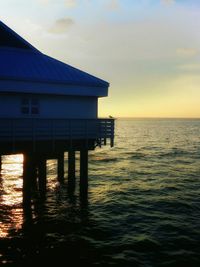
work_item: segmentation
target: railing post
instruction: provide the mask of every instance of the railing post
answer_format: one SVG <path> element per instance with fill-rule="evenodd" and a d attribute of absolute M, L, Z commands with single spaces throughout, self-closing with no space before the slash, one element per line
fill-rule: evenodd
<path fill-rule="evenodd" d="M 107 129 L 108 127 L 107 120 L 105 120 L 104 127 L 104 139 L 103 137 L 104 142 L 104 146 L 106 146 L 107 140 L 106 141 L 107 135 Z"/>
<path fill-rule="evenodd" d="M 98 138 L 99 146 L 101 149 L 101 135 L 102 127 L 101 120 L 98 120 L 97 122 L 99 127 L 98 128 Z"/>
<path fill-rule="evenodd" d="M 111 141 L 110 146 L 113 147 L 114 147 L 114 120 L 115 119 L 111 120 Z"/>

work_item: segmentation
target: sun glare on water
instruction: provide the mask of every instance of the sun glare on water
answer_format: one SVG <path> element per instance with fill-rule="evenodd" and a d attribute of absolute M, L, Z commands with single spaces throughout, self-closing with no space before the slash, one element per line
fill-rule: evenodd
<path fill-rule="evenodd" d="M 22 217 L 21 205 L 22 201 L 22 173 L 23 155 L 19 154 L 15 155 L 3 156 L 2 161 L 2 166 L 0 180 L 0 205 L 3 212 L 3 216 L 4 220 L 0 220 L 0 238 L 7 237 L 9 234 L 10 229 L 19 229 L 22 223 L 23 218 Z M 0 217 L 1 219 L 1 214 Z"/>

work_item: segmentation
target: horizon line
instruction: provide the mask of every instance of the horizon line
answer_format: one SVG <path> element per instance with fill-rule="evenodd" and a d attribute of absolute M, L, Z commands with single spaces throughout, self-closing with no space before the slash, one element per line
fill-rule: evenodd
<path fill-rule="evenodd" d="M 112 118 L 117 119 L 198 119 L 196 120 L 200 119 L 200 117 L 158 117 L 160 116 L 156 117 L 151 116 L 153 117 L 145 117 L 129 116 L 117 116 Z"/>

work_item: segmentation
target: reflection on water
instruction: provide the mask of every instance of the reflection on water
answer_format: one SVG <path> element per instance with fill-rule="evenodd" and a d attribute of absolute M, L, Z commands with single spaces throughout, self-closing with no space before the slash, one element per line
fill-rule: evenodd
<path fill-rule="evenodd" d="M 24 214 L 22 210 L 22 187 L 23 181 L 22 177 L 23 171 L 23 155 L 19 154 L 16 155 L 2 156 L 2 167 L 0 179 L 0 204 L 2 209 L 1 216 L 2 216 L 0 224 L 0 238 L 7 237 L 13 232 L 17 232 L 22 228 L 24 220 L 28 218 L 23 218 Z M 58 184 L 56 177 L 55 168 L 55 160 L 48 160 L 47 163 L 47 168 L 49 176 L 47 186 L 50 191 L 55 189 Z M 34 217 L 37 211 L 34 204 L 34 212 L 30 214 Z"/>
<path fill-rule="evenodd" d="M 24 264 L 28 266 L 33 263 L 38 265 L 43 259 L 48 263 L 54 263 L 58 264 L 58 260 L 73 261 L 74 266 L 79 264 L 106 266 L 111 265 L 124 267 L 129 266 L 156 267 L 165 266 L 200 266 L 200 244 L 199 240 L 200 232 L 200 139 L 200 120 L 117 120 L 116 145 L 114 149 L 104 148 L 90 153 L 89 170 L 89 193 L 88 202 L 82 200 L 79 196 L 79 181 L 77 177 L 75 192 L 70 191 L 67 183 L 58 185 L 56 171 L 56 160 L 49 160 L 47 164 L 48 176 L 48 189 L 46 201 L 41 204 L 37 199 L 33 201 L 32 212 L 23 213 L 21 204 L 22 200 L 22 156 L 4 157 L 0 182 L 0 263 Z"/>
<path fill-rule="evenodd" d="M 3 158 L 1 174 L 0 181 L 0 204 L 2 208 L 2 213 L 3 217 L 0 223 L 0 237 L 4 237 L 8 236 L 10 232 L 18 230 L 21 226 L 23 221 L 21 208 L 22 198 L 22 171 L 23 155 L 14 155 L 12 156 L 4 156 Z"/>

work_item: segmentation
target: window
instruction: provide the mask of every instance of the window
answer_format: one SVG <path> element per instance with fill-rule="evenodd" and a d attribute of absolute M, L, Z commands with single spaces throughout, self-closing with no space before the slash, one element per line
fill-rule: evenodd
<path fill-rule="evenodd" d="M 34 98 L 32 98 L 31 101 L 31 114 L 37 115 L 38 113 L 39 115 L 39 103 L 38 99 Z"/>
<path fill-rule="evenodd" d="M 26 97 L 21 100 L 21 113 L 25 115 L 38 115 L 39 113 L 39 100 L 36 98 L 30 98 Z"/>

